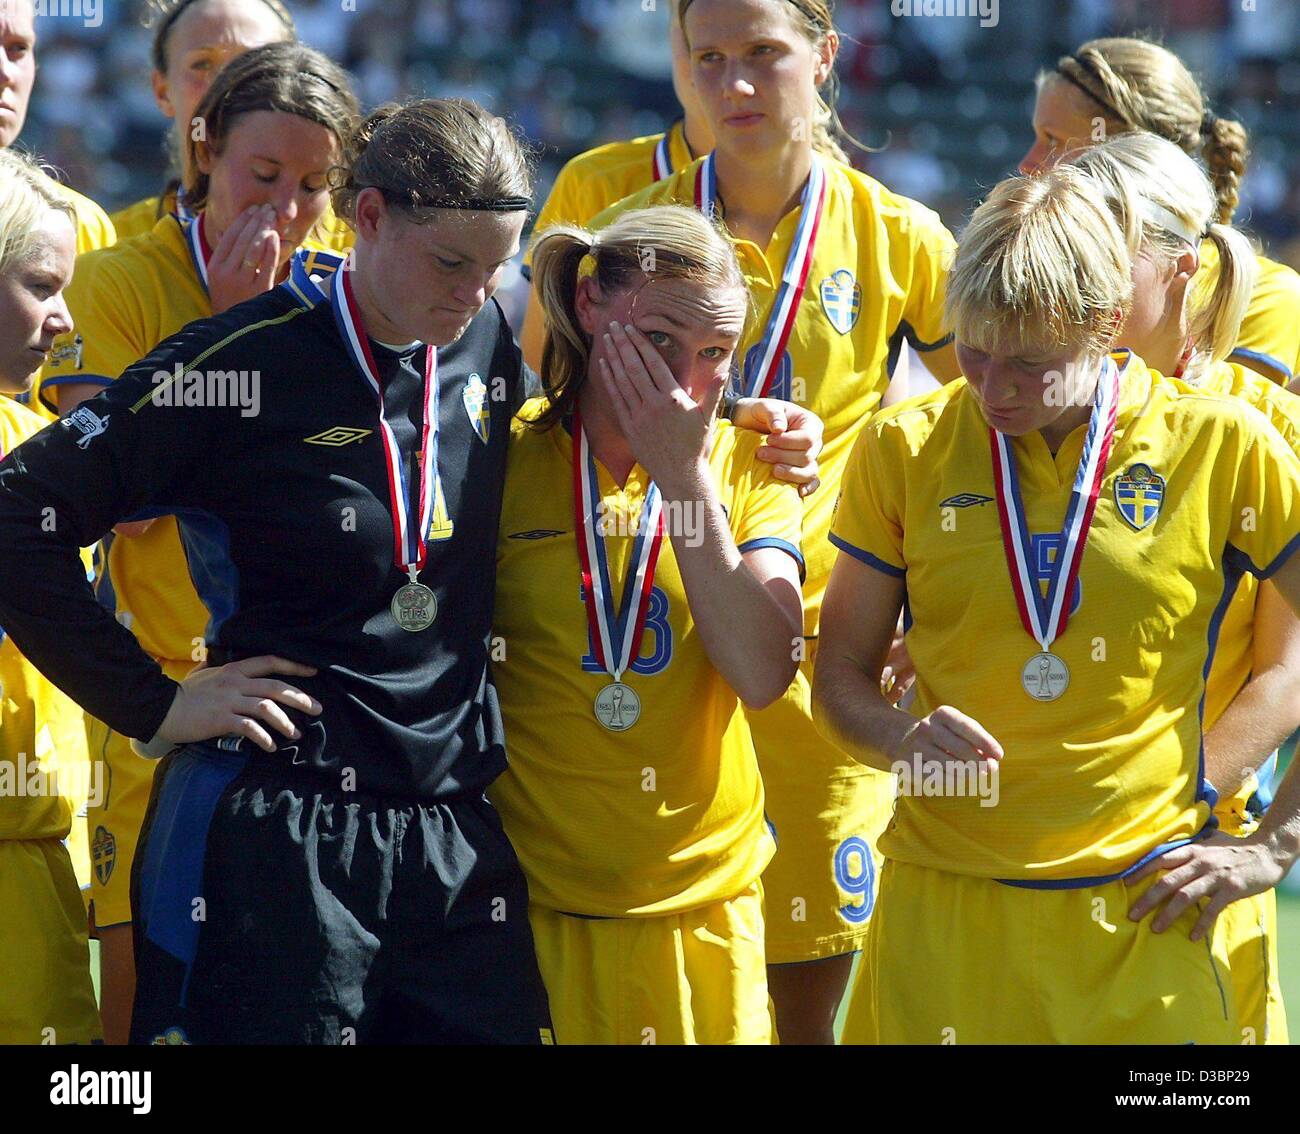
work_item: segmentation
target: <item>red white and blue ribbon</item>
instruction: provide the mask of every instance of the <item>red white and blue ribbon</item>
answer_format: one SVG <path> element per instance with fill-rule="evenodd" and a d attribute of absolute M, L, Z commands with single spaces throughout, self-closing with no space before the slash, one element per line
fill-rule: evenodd
<path fill-rule="evenodd" d="M 175 196 L 175 203 L 174 214 L 178 220 L 183 223 L 187 223 L 193 219 L 195 215 L 187 203 L 185 191 L 183 187 L 178 187 Z"/>
<path fill-rule="evenodd" d="M 186 242 L 199 277 L 205 291 L 209 291 L 209 275 L 208 266 L 212 253 L 212 249 L 206 237 L 206 212 L 201 211 L 187 222 L 178 217 L 184 231 Z"/>
<path fill-rule="evenodd" d="M 815 153 L 801 202 L 801 215 L 764 334 L 760 342 L 759 362 L 750 375 L 742 392 L 747 397 L 765 397 L 771 389 L 790 339 L 810 274 L 827 194 L 827 179 L 824 166 Z M 695 205 L 711 219 L 717 216 L 717 180 L 715 166 L 715 154 L 711 153 L 701 162 L 696 174 Z"/>
<path fill-rule="evenodd" d="M 671 131 L 667 131 L 656 146 L 653 153 L 652 164 L 652 173 L 654 181 L 657 182 L 665 179 L 673 173 L 670 146 Z"/>
<path fill-rule="evenodd" d="M 382 384 L 352 289 L 351 272 L 339 271 L 335 275 L 330 297 L 335 321 L 349 355 L 376 399 L 386 464 L 391 509 L 394 523 L 394 564 L 407 572 L 413 582 L 426 560 L 425 534 L 429 529 L 435 497 L 434 485 L 438 456 L 438 417 L 439 399 L 436 375 L 436 349 L 431 345 L 426 346 L 420 476 L 416 524 L 412 524 L 406 466 L 394 433 L 385 416 Z"/>
<path fill-rule="evenodd" d="M 661 494 L 653 481 L 647 487 L 618 611 L 614 610 L 614 599 L 604 535 L 599 529 L 601 500 L 596 463 L 578 412 L 573 417 L 575 526 L 591 641 L 598 664 L 617 681 L 639 655 L 658 559 L 664 536 Z"/>
<path fill-rule="evenodd" d="M 1023 626 L 1045 652 L 1064 631 L 1069 620 L 1070 608 L 1114 435 L 1119 397 L 1119 372 L 1113 360 L 1107 356 L 1097 386 L 1088 428 L 1060 538 L 1059 550 L 1050 567 L 1046 596 L 1040 589 L 1031 558 L 1031 547 L 1019 485 L 1015 455 L 1008 436 L 989 428 L 996 498 L 1013 591 Z"/>

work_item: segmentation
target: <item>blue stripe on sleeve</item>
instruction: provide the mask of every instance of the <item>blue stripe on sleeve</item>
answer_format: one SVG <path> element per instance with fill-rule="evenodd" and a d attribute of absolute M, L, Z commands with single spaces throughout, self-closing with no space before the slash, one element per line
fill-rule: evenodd
<path fill-rule="evenodd" d="M 42 405 L 51 412 L 57 414 L 61 412 L 58 406 L 46 400 L 45 391 L 64 385 L 80 384 L 101 386 L 107 388 L 113 384 L 114 379 L 105 376 L 86 374 L 88 375 L 73 375 L 56 378 L 44 379 L 41 384 L 39 399 Z"/>
<path fill-rule="evenodd" d="M 1282 383 L 1284 385 L 1291 380 L 1293 374 L 1289 366 L 1282 361 L 1267 353 L 1238 347 L 1233 350 L 1229 356 L 1229 361 L 1236 359 L 1241 359 L 1247 362 L 1259 362 L 1285 376 Z"/>
<path fill-rule="evenodd" d="M 868 552 L 853 545 L 831 533 L 828 537 L 831 543 L 842 551 L 864 563 L 892 577 L 899 578 L 905 578 L 906 574 L 905 568 L 897 567 L 882 560 Z"/>
<path fill-rule="evenodd" d="M 788 541 L 774 537 L 762 537 L 747 541 L 737 547 L 742 555 L 750 551 L 766 548 L 774 548 L 785 552 L 795 559 L 798 566 L 801 584 L 805 580 L 806 572 L 805 561 L 799 549 Z"/>

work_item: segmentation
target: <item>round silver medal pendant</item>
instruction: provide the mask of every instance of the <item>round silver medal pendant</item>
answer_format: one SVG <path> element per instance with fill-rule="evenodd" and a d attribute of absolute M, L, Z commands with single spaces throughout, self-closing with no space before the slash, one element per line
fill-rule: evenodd
<path fill-rule="evenodd" d="M 627 730 L 637 722 L 641 713 L 641 703 L 638 695 L 631 687 L 621 682 L 614 682 L 604 687 L 598 692 L 594 704 L 595 715 L 600 724 L 610 731 L 619 732 Z"/>
<path fill-rule="evenodd" d="M 1034 655 L 1026 662 L 1021 674 L 1022 684 L 1027 694 L 1037 701 L 1048 702 L 1058 699 L 1068 687 L 1070 679 L 1069 669 L 1063 659 L 1050 652 L 1041 652 Z"/>
<path fill-rule="evenodd" d="M 431 589 L 421 583 L 408 583 L 398 589 L 390 603 L 390 610 L 395 620 L 404 631 L 417 632 L 425 630 L 432 626 L 437 616 L 438 606 L 436 597 Z"/>

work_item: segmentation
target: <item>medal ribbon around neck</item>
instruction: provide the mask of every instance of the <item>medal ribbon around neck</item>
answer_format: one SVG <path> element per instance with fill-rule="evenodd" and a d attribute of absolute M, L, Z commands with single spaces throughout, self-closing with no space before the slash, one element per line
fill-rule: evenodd
<path fill-rule="evenodd" d="M 1073 595 L 1115 431 L 1119 393 L 1119 371 L 1112 359 L 1106 359 L 1099 379 L 1088 428 L 1061 534 L 1058 553 L 1050 569 L 1047 592 L 1044 598 L 1030 568 L 1030 543 L 1018 480 L 1016 459 L 1008 436 L 989 428 L 996 496 L 1005 552 L 1017 606 L 1025 629 L 1046 653 L 1068 625 L 1070 600 Z"/>
<path fill-rule="evenodd" d="M 208 265 L 212 254 L 212 250 L 206 238 L 206 213 L 201 211 L 187 222 L 178 216 L 178 220 L 182 225 L 188 247 L 205 293 L 209 292 L 209 276 Z"/>
<path fill-rule="evenodd" d="M 809 176 L 801 201 L 801 215 L 764 334 L 760 342 L 760 361 L 743 392 L 746 397 L 765 397 L 772 387 L 794 326 L 810 273 L 827 195 L 827 177 L 821 159 L 814 153 Z M 695 183 L 695 202 L 697 207 L 713 220 L 717 215 L 717 180 L 714 153 L 710 153 L 698 167 Z"/>
<path fill-rule="evenodd" d="M 589 627 L 597 661 L 616 682 L 639 655 L 657 563 L 664 536 L 661 495 L 654 482 L 648 483 L 617 616 L 615 610 L 604 535 L 598 530 L 600 495 L 596 463 L 579 413 L 575 410 L 573 421 L 575 526 Z"/>
<path fill-rule="evenodd" d="M 394 433 L 385 416 L 382 386 L 353 292 L 349 271 L 338 271 L 330 294 L 333 314 L 349 355 L 377 400 L 380 431 L 384 448 L 391 509 L 394 522 L 394 563 L 399 569 L 407 572 L 413 584 L 426 559 L 425 533 L 430 525 L 435 494 L 433 484 L 438 457 L 438 428 L 439 394 L 436 376 L 436 349 L 429 344 L 426 349 L 421 450 L 423 455 L 418 505 L 418 523 L 413 527 L 409 513 L 409 489 L 405 465 Z"/>
<path fill-rule="evenodd" d="M 657 182 L 665 179 L 673 173 L 670 148 L 671 129 L 664 136 L 656 146 L 653 153 L 652 164 L 652 173 L 654 181 Z"/>

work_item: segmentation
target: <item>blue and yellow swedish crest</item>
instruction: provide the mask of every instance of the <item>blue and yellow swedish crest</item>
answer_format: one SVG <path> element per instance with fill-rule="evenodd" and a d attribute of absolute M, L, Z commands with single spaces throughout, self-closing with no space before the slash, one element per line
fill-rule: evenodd
<path fill-rule="evenodd" d="M 471 373 L 462 394 L 462 399 L 470 421 L 481 441 L 486 444 L 489 440 L 490 426 L 490 409 L 487 403 L 487 390 L 479 374 Z"/>
<path fill-rule="evenodd" d="M 1114 481 L 1114 497 L 1121 516 L 1133 529 L 1139 531 L 1149 526 L 1158 517 L 1165 493 L 1165 480 L 1153 471 L 1149 465 L 1139 463 L 1133 465 Z"/>
<path fill-rule="evenodd" d="M 840 269 L 821 282 L 820 289 L 821 301 L 826 314 L 833 327 L 842 335 L 850 333 L 860 314 L 862 291 L 852 272 L 847 269 Z"/>
<path fill-rule="evenodd" d="M 106 885 L 114 869 L 116 856 L 116 837 L 103 826 L 96 827 L 91 845 L 91 853 L 95 876 L 101 885 Z"/>

